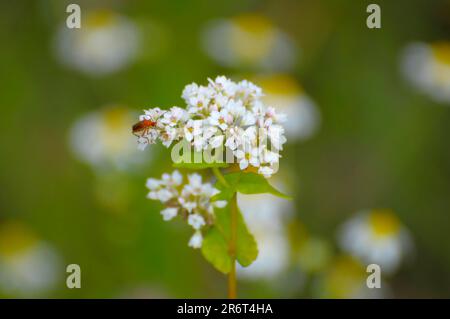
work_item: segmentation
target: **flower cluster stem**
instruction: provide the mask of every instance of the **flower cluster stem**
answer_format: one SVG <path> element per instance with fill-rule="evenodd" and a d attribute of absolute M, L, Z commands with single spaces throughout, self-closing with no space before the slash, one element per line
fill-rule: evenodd
<path fill-rule="evenodd" d="M 236 268 L 236 254 L 237 232 L 238 206 L 237 205 L 237 196 L 235 192 L 231 198 L 230 205 L 230 232 L 231 230 L 229 245 L 229 254 L 231 261 L 231 268 L 228 277 L 228 299 L 237 299 L 237 291 Z M 226 187 L 230 187 L 230 186 L 222 174 L 219 168 L 213 166 L 212 170 L 217 179 L 222 185 Z"/>
<path fill-rule="evenodd" d="M 217 179 L 223 186 L 228 187 L 229 187 L 229 185 L 227 181 L 226 181 L 219 168 L 215 167 L 212 167 L 212 170 L 214 174 Z"/>
<path fill-rule="evenodd" d="M 228 279 L 228 298 L 233 299 L 237 298 L 237 294 L 236 271 L 236 253 L 237 231 L 237 217 L 238 213 L 236 193 L 235 192 L 230 202 L 231 207 L 230 211 L 231 215 L 231 224 L 230 222 L 231 233 L 229 247 L 229 252 L 231 260 L 231 267 Z"/>

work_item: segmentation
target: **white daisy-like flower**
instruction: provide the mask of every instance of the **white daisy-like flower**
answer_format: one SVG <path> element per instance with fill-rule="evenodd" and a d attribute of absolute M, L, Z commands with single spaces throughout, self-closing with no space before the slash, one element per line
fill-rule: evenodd
<path fill-rule="evenodd" d="M 270 20 L 259 14 L 244 14 L 231 19 L 227 19 L 212 21 L 206 25 L 202 37 L 204 49 L 208 55 L 221 65 L 229 67 L 240 67 L 244 66 L 264 70 L 276 71 L 283 70 L 289 70 L 295 65 L 298 54 L 298 49 L 293 41 L 288 35 L 272 24 Z"/>
<path fill-rule="evenodd" d="M 92 11 L 82 15 L 82 28 L 76 29 L 68 29 L 66 25 L 62 25 L 56 37 L 56 47 L 58 56 L 62 63 L 90 75 L 105 75 L 119 70 L 130 64 L 134 59 L 140 46 L 141 40 L 141 35 L 139 30 L 135 24 L 129 19 L 110 11 L 105 10 L 101 11 Z"/>
<path fill-rule="evenodd" d="M 135 140 L 132 135 L 130 137 L 130 128 L 134 121 L 135 113 L 123 106 L 109 106 L 97 111 L 91 112 L 79 118 L 73 125 L 70 131 L 70 145 L 74 154 L 79 159 L 90 164 L 97 171 L 102 171 L 113 168 L 120 170 L 129 170 L 148 160 L 151 153 L 145 154 L 137 150 L 135 144 Z"/>
<path fill-rule="evenodd" d="M 403 53 L 401 63 L 402 70 L 406 78 L 418 89 L 429 96 L 437 102 L 450 103 L 450 42 L 423 43 L 414 43 L 407 46 Z"/>
<path fill-rule="evenodd" d="M 333 298 L 342 299 L 347 298 L 356 299 L 381 298 L 385 297 L 388 291 L 385 282 L 381 281 L 381 288 L 373 289 L 368 288 L 366 282 L 368 274 L 365 267 L 358 260 L 346 255 L 342 255 L 335 258 L 326 271 L 322 273 L 316 285 L 315 295 L 319 298 Z"/>
<path fill-rule="evenodd" d="M 62 267 L 60 258 L 54 248 L 49 244 L 40 240 L 24 225 L 18 222 L 7 222 L 0 225 L 0 290 L 8 294 L 23 297 L 33 297 L 44 296 L 50 291 L 55 288 L 58 281 L 62 275 Z"/>
<path fill-rule="evenodd" d="M 343 225 L 338 233 L 339 243 L 342 249 L 366 263 L 374 263 L 379 265 L 384 273 L 392 273 L 396 271 L 405 257 L 411 252 L 412 246 L 412 242 L 409 233 L 406 229 L 400 222 L 395 214 L 389 210 L 373 210 L 371 211 L 364 211 L 358 214 Z"/>
<path fill-rule="evenodd" d="M 257 83 L 261 85 L 265 93 L 263 100 L 266 104 L 275 106 L 279 111 L 283 112 L 284 119 L 281 119 L 285 132 L 286 137 L 291 141 L 305 140 L 313 136 L 319 129 L 321 118 L 319 110 L 313 101 L 304 91 L 298 82 L 293 77 L 282 74 L 276 75 L 260 76 L 255 79 Z"/>

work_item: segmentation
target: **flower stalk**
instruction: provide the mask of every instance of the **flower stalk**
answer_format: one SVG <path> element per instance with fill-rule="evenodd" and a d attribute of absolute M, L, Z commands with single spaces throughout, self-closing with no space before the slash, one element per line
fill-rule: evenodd
<path fill-rule="evenodd" d="M 230 215 L 231 223 L 230 222 L 231 233 L 229 247 L 229 253 L 231 260 L 231 269 L 228 278 L 228 298 L 233 299 L 237 298 L 237 294 L 236 271 L 236 253 L 237 231 L 237 217 L 238 213 L 237 200 L 237 195 L 235 192 L 230 202 L 231 207 L 230 211 L 231 217 Z"/>
<path fill-rule="evenodd" d="M 236 254 L 237 232 L 237 220 L 238 216 L 237 195 L 235 191 L 230 201 L 230 239 L 228 251 L 231 261 L 231 268 L 228 277 L 228 299 L 237 299 L 237 291 L 236 268 Z M 225 187 L 230 187 L 228 183 L 222 174 L 219 168 L 213 166 L 212 170 L 218 181 Z"/>

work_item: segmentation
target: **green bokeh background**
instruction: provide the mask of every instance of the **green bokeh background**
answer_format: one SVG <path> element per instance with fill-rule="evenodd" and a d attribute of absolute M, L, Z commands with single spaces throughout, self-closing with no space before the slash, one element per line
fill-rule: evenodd
<path fill-rule="evenodd" d="M 208 20 L 249 12 L 262 12 L 294 38 L 301 48 L 300 64 L 290 73 L 301 82 L 307 92 L 316 102 L 323 116 L 320 132 L 308 141 L 288 145 L 281 165 L 289 165 L 295 172 L 288 182 L 297 185 L 294 196 L 296 215 L 310 231 L 334 242 L 336 226 L 361 208 L 388 207 L 393 209 L 412 234 L 416 248 L 414 260 L 391 280 L 394 297 L 450 297 L 450 150 L 449 145 L 450 107 L 434 102 L 411 87 L 401 75 L 399 68 L 400 52 L 411 41 L 448 40 L 450 35 L 450 3 L 446 1 L 375 1 L 382 7 L 382 29 L 373 31 L 366 27 L 366 1 L 229 0 L 225 1 L 178 0 L 160 1 L 77 1 L 82 6 L 106 6 L 139 21 L 151 20 L 165 26 L 164 51 L 157 59 L 140 58 L 128 68 L 104 77 L 92 78 L 61 66 L 51 50 L 54 33 L 66 17 L 65 9 L 69 1 L 2 1 L 0 5 L 0 146 L 0 220 L 17 219 L 24 221 L 42 238 L 54 245 L 66 263 L 78 263 L 82 268 L 82 289 L 67 290 L 64 280 L 49 297 L 122 297 L 137 287 L 150 287 L 152 297 L 226 297 L 226 278 L 214 270 L 197 251 L 187 248 L 186 244 L 191 232 L 182 222 L 164 223 L 158 213 L 159 206 L 145 199 L 145 179 L 171 169 L 162 147 L 154 159 L 135 173 L 117 177 L 130 197 L 128 204 L 112 210 L 100 205 L 94 195 L 95 175 L 89 166 L 75 159 L 67 144 L 69 129 L 77 117 L 111 103 L 121 103 L 139 111 L 145 107 L 181 105 L 180 93 L 185 85 L 194 81 L 204 83 L 206 78 L 221 74 L 230 75 L 249 71 L 222 68 L 206 56 L 199 43 L 199 32 Z M 262 283 L 240 283 L 240 297 L 314 297 L 307 292 L 273 288 Z"/>

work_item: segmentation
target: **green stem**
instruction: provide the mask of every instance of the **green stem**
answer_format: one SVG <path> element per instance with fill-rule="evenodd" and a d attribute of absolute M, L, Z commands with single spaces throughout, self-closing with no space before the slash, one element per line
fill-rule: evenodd
<path fill-rule="evenodd" d="M 227 181 L 226 181 L 219 168 L 215 167 L 212 167 L 212 170 L 217 179 L 223 186 L 228 187 L 229 187 L 229 185 Z"/>
<path fill-rule="evenodd" d="M 230 201 L 230 227 L 231 231 L 229 245 L 228 249 L 231 262 L 231 268 L 228 277 L 228 298 L 233 299 L 237 298 L 237 291 L 236 268 L 236 253 L 237 231 L 238 208 L 237 205 L 237 196 L 235 192 Z M 222 174 L 219 168 L 213 166 L 212 170 L 218 181 L 225 187 L 230 187 L 230 186 Z"/>
<path fill-rule="evenodd" d="M 237 220 L 238 214 L 237 201 L 237 197 L 235 192 L 230 203 L 231 207 L 230 212 L 231 216 L 231 224 L 230 222 L 231 233 L 229 245 L 229 253 L 231 260 L 231 268 L 228 279 L 228 298 L 233 299 L 237 298 L 237 294 L 236 271 L 236 253 L 237 231 Z"/>

